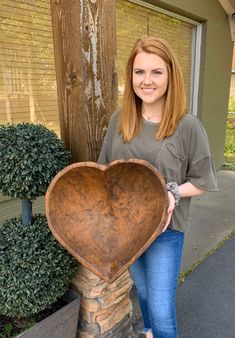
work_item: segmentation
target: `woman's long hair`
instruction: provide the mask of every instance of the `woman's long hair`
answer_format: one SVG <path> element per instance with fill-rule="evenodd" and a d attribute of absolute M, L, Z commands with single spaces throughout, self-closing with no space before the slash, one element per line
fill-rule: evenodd
<path fill-rule="evenodd" d="M 161 140 L 172 135 L 176 129 L 179 121 L 186 113 L 185 104 L 185 94 L 183 78 L 179 64 L 177 59 L 173 52 L 171 47 L 168 42 L 161 38 L 151 37 L 145 37 L 147 38 L 137 40 L 133 48 L 127 63 L 126 70 L 126 76 L 124 93 L 123 106 L 120 117 L 119 126 L 119 131 L 122 136 L 124 142 L 130 142 L 135 137 L 140 134 L 142 125 L 142 115 L 141 111 L 142 101 L 134 92 L 132 83 L 133 69 L 133 65 L 136 55 L 141 52 L 152 53 L 162 58 L 166 63 L 168 74 L 168 84 L 164 108 L 162 113 L 160 125 L 155 134 L 155 138 Z"/>

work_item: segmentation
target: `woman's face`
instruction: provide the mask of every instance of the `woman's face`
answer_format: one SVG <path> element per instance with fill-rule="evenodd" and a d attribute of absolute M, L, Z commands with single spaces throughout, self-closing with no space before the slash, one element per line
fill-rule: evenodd
<path fill-rule="evenodd" d="M 160 57 L 151 53 L 141 52 L 134 58 L 133 66 L 132 83 L 135 94 L 141 99 L 143 104 L 146 106 L 160 105 L 164 103 L 165 99 L 165 95 L 167 90 L 168 84 L 168 75 L 167 66 L 164 60 Z"/>

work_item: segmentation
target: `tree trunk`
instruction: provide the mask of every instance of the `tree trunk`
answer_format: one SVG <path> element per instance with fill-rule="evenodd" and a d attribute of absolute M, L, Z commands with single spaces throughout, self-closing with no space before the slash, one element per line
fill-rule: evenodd
<path fill-rule="evenodd" d="M 109 119 L 112 112 L 116 109 L 117 101 L 116 45 L 115 18 L 115 0 L 109 0 L 97 1 L 93 0 L 51 0 L 53 30 L 55 54 L 56 72 L 58 88 L 58 94 L 61 134 L 67 147 L 72 152 L 72 162 L 85 161 L 96 161 L 99 153 Z"/>
<path fill-rule="evenodd" d="M 115 0 L 104 0 L 100 1 L 92 0 L 51 0 L 53 34 L 54 38 L 55 57 L 58 93 L 61 135 L 72 155 L 72 162 L 85 161 L 96 161 L 100 150 L 110 116 L 117 106 L 116 42 L 115 19 Z M 109 285 L 80 265 L 79 270 L 73 284 L 79 291 L 82 296 L 81 302 L 82 314 L 79 325 L 79 337 L 88 337 L 125 337 L 130 330 L 132 308 L 129 296 L 130 287 L 132 283 L 128 272 L 119 277 L 118 281 Z"/>
<path fill-rule="evenodd" d="M 32 201 L 28 200 L 24 200 L 26 199 L 22 200 L 21 199 L 22 209 L 22 221 L 23 225 L 29 225 L 32 221 Z"/>

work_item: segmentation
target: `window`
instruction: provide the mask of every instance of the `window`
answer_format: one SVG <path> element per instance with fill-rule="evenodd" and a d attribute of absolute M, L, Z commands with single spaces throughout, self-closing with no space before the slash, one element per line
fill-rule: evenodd
<path fill-rule="evenodd" d="M 35 1 L 29 0 L 2 0 L 0 6 L 0 124 L 10 123 L 29 122 L 40 123 L 53 130 L 59 134 L 59 121 L 55 69 L 51 19 L 50 2 L 46 0 L 39 0 Z"/>

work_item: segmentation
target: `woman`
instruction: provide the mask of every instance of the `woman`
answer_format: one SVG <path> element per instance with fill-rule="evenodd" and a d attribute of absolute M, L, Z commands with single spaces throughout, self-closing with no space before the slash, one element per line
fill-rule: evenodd
<path fill-rule="evenodd" d="M 178 338 L 178 333 L 176 317 L 176 291 L 180 267 L 185 229 L 187 224 L 191 196 L 201 195 L 204 191 L 217 191 L 215 171 L 211 156 L 206 133 L 199 120 L 191 114 L 186 114 L 185 105 L 185 95 L 182 74 L 177 60 L 169 44 L 164 39 L 153 37 L 148 37 L 136 41 L 127 63 L 124 97 L 122 110 L 112 115 L 98 161 L 104 164 L 113 160 L 135 158 L 147 160 L 157 168 L 165 179 L 167 186 L 169 201 L 168 220 L 162 233 L 133 265 L 130 270 L 135 283 L 145 328 L 146 337 L 169 338 Z"/>

